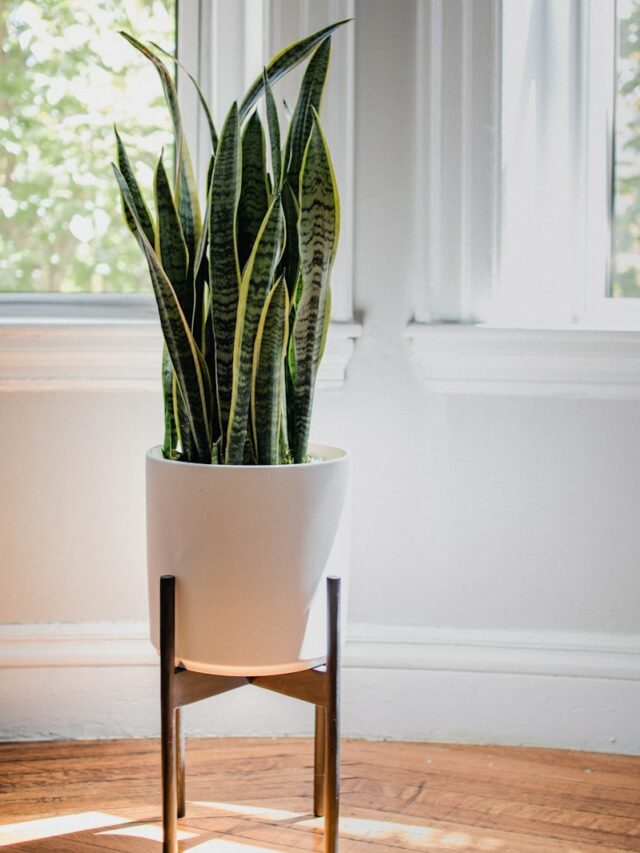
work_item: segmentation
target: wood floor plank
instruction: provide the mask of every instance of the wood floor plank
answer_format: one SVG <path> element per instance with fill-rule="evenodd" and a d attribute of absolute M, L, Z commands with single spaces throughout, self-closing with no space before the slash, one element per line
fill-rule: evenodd
<path fill-rule="evenodd" d="M 588 853 L 640 851 L 640 758 L 550 750 L 344 741 L 342 751 L 341 853 L 396 853 L 401 850 L 435 853 Z M 159 840 L 160 763 L 158 742 L 149 740 L 28 743 L 0 744 L 0 850 L 30 853 L 157 853 Z M 322 851 L 322 821 L 312 818 L 313 748 L 310 738 L 283 739 L 194 739 L 187 743 L 187 817 L 180 821 L 180 849 L 225 850 L 249 853 L 268 851 Z M 55 815 L 63 824 L 50 824 Z"/>

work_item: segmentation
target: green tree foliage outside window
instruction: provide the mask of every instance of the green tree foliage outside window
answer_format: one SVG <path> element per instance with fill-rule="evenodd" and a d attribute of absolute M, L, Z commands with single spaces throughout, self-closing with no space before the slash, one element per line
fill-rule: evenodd
<path fill-rule="evenodd" d="M 615 297 L 640 297 L 640 0 L 617 0 L 618 53 L 617 60 L 617 89 L 615 135 L 614 228 L 614 260 L 611 287 L 611 295 Z"/>
<path fill-rule="evenodd" d="M 171 0 L 0 0 L 0 291 L 101 293 L 148 291 L 146 266 L 122 221 L 121 208 L 110 165 L 114 144 L 114 122 L 134 157 L 134 166 L 142 184 L 152 187 L 152 165 L 137 157 L 137 151 L 158 151 L 171 145 L 171 132 L 157 76 L 144 60 L 132 59 L 130 47 L 118 34 L 119 28 L 138 33 L 171 51 L 175 49 L 175 3 Z"/>

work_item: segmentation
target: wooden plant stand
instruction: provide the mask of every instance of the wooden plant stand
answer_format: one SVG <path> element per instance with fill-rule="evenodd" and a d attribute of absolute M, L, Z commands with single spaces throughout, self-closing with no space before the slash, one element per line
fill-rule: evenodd
<path fill-rule="evenodd" d="M 185 817 L 185 752 L 181 713 L 183 706 L 250 684 L 283 694 L 315 705 L 314 792 L 314 815 L 325 817 L 324 853 L 338 853 L 339 781 L 339 757 L 340 623 L 340 578 L 327 578 L 327 634 L 328 638 L 326 666 L 278 675 L 247 677 L 204 674 L 175 666 L 175 575 L 163 575 L 160 580 L 161 716 L 163 853 L 178 853 L 177 818 Z"/>

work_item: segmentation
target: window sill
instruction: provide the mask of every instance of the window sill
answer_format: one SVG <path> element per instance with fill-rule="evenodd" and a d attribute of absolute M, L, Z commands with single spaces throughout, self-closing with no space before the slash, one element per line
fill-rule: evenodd
<path fill-rule="evenodd" d="M 0 391 L 51 391 L 80 390 L 159 391 L 162 338 L 153 303 L 149 297 L 105 298 L 74 299 L 65 300 L 0 300 Z M 318 388 L 336 388 L 344 384 L 347 367 L 355 348 L 355 341 L 361 330 L 357 324 L 335 323 L 331 326 L 324 358 L 318 375 Z"/>
<path fill-rule="evenodd" d="M 616 399 L 640 399 L 640 331 L 585 329 L 518 329 L 450 324 L 432 325 L 413 323 L 406 330 L 422 378 L 429 391 L 451 394 L 489 394 L 521 396 L 551 396 Z"/>

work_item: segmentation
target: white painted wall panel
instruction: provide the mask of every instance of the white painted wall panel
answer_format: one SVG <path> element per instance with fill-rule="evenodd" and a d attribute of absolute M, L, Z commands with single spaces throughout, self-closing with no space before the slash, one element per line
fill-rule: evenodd
<path fill-rule="evenodd" d="M 579 632 L 596 648 L 604 635 L 625 636 L 633 644 L 640 634 L 640 526 L 637 521 L 640 492 L 639 400 L 545 396 L 544 384 L 534 397 L 523 391 L 493 395 L 439 393 L 428 388 L 404 331 L 414 303 L 416 239 L 410 200 L 416 177 L 414 111 L 415 3 L 361 0 L 356 3 L 355 317 L 364 325 L 343 387 L 317 393 L 314 432 L 318 439 L 345 445 L 352 452 L 352 568 L 350 619 L 356 635 L 360 624 L 421 629 L 450 629 L 454 638 L 471 630 L 539 632 L 554 650 L 558 633 Z M 159 391 L 47 390 L 30 392 L 0 391 L 0 541 L 0 623 L 144 621 L 145 617 L 143 456 L 146 447 L 161 439 L 162 419 Z M 513 673 L 489 671 L 469 675 L 458 663 L 435 673 L 424 667 L 418 679 L 407 675 L 404 660 L 355 664 L 345 675 L 347 732 L 372 736 L 453 738 L 637 751 L 637 681 L 579 676 L 571 668 L 547 677 L 530 672 L 514 651 Z M 0 736 L 153 734 L 157 729 L 154 669 L 96 670 L 91 667 L 42 671 L 3 669 L 0 661 Z M 293 704 L 260 695 L 265 705 L 247 710 L 250 699 L 223 698 L 215 711 L 194 712 L 193 730 L 202 733 L 299 733 L 312 724 Z M 73 678 L 75 693 L 65 706 L 58 700 Z M 603 656 L 602 667 L 616 669 L 621 661 Z M 126 689 L 136 682 L 135 700 L 127 705 Z M 42 715 L 50 701 L 49 725 Z M 403 699 L 412 690 L 411 708 Z"/>

